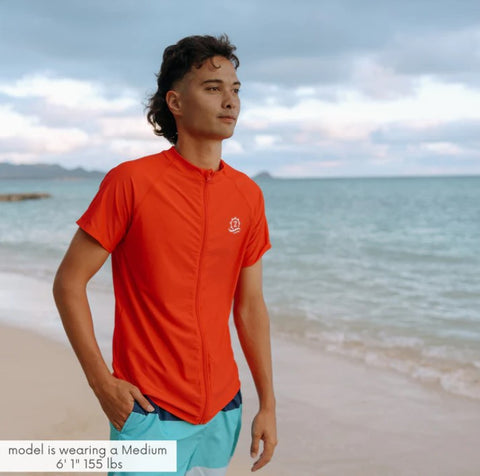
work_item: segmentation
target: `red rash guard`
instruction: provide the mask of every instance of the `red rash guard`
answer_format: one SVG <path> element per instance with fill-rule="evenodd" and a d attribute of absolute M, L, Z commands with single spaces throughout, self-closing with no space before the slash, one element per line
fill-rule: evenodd
<path fill-rule="evenodd" d="M 233 398 L 240 386 L 238 371 L 231 346 L 228 322 L 240 269 L 256 263 L 270 247 L 262 193 L 254 181 L 221 161 L 219 171 L 201 169 L 187 162 L 173 147 L 168 151 L 120 164 L 107 174 L 89 208 L 76 223 L 112 254 L 112 269 L 116 304 L 113 343 L 113 365 L 114 375 L 135 385 L 162 408 L 193 424 L 206 423 Z"/>

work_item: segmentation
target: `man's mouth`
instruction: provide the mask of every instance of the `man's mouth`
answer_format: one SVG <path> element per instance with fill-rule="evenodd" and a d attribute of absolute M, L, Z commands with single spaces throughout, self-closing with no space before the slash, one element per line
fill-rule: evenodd
<path fill-rule="evenodd" d="M 218 117 L 221 118 L 219 119 L 230 122 L 234 122 L 236 121 L 236 117 L 234 116 L 229 116 L 223 115 Z"/>

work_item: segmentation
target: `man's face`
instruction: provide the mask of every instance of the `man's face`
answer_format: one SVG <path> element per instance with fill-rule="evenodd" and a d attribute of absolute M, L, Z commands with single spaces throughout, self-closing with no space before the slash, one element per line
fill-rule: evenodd
<path fill-rule="evenodd" d="M 206 60 L 200 68 L 194 66 L 167 95 L 167 100 L 176 121 L 179 135 L 185 134 L 197 139 L 212 140 L 222 140 L 232 136 L 240 109 L 240 102 L 238 94 L 240 86 L 234 66 L 227 58 L 216 56 Z M 168 95 L 173 95 L 169 99 Z"/>

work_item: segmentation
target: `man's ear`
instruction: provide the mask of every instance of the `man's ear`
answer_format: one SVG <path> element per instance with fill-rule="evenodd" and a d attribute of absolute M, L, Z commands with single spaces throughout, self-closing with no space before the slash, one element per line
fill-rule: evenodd
<path fill-rule="evenodd" d="M 180 93 L 174 90 L 169 90 L 166 94 L 165 100 L 169 109 L 174 116 L 176 116 L 180 115 L 181 108 Z"/>

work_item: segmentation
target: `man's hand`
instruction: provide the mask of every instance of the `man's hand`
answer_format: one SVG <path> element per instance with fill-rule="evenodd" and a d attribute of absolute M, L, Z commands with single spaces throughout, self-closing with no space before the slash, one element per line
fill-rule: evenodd
<path fill-rule="evenodd" d="M 124 380 L 119 379 L 111 375 L 102 385 L 94 389 L 94 391 L 108 419 L 117 430 L 121 431 L 129 415 L 133 409 L 135 399 L 143 409 L 150 412 L 155 410 L 150 403 L 136 386 Z"/>
<path fill-rule="evenodd" d="M 256 471 L 266 465 L 271 459 L 273 455 L 275 447 L 277 444 L 276 419 L 274 410 L 260 410 L 255 417 L 252 423 L 252 440 L 250 452 L 252 459 L 256 457 L 259 450 L 260 440 L 263 440 L 263 450 L 258 460 L 252 465 L 251 472 Z"/>

